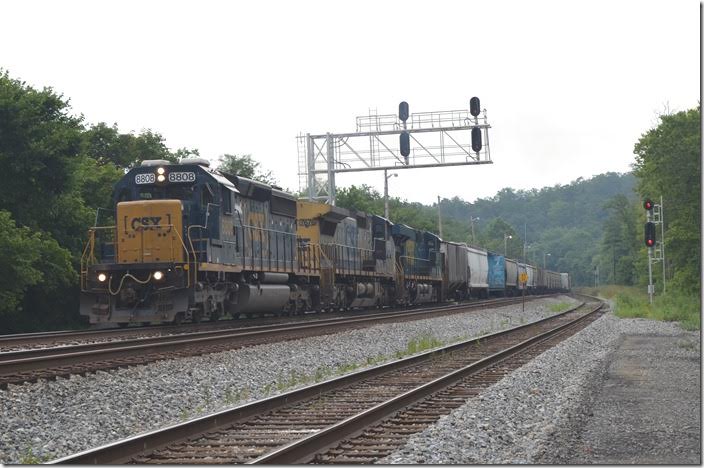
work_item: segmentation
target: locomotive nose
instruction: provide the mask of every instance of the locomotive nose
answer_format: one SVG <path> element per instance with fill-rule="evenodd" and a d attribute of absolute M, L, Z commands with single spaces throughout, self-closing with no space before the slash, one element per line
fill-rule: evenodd
<path fill-rule="evenodd" d="M 117 208 L 118 230 L 118 240 L 117 259 L 118 263 L 184 262 L 184 245 L 182 241 L 182 204 L 180 200 L 141 200 L 118 203 Z"/>

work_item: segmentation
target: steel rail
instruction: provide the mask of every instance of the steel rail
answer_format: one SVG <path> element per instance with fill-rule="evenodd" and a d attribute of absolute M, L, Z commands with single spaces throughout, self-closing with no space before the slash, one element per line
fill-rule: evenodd
<path fill-rule="evenodd" d="M 166 332 L 183 330 L 184 326 L 200 326 L 204 327 L 211 326 L 234 324 L 245 325 L 241 327 L 233 326 L 225 328 L 230 331 L 245 328 L 254 328 L 265 325 L 248 326 L 246 321 L 221 321 L 198 324 L 185 324 L 180 326 L 172 325 L 156 325 L 140 327 L 79 330 L 70 330 L 0 335 L 0 349 L 4 346 L 15 346 L 19 344 L 36 345 L 59 339 L 80 339 L 94 335 L 99 338 L 125 335 Z M 407 313 L 438 310 L 450 307 L 457 307 L 463 304 L 456 305 L 445 305 L 429 307 L 399 309 L 394 308 L 384 313 L 391 313 L 403 310 Z M 507 298 L 490 299 L 464 303 L 463 305 L 477 304 L 490 304 Z M 526 299 L 535 299 L 548 296 L 551 294 L 530 296 Z M 320 314 L 306 314 L 298 317 L 311 316 Z M 7 353 L 14 351 L 5 351 L 0 354 Z M 205 330 L 202 332 L 209 332 L 214 330 Z M 196 331 L 187 333 L 200 333 Z M 323 320 L 333 320 L 331 319 L 319 319 Z M 364 314 L 368 316 L 372 314 Z"/>
<path fill-rule="evenodd" d="M 429 360 L 459 349 L 474 345 L 479 341 L 506 335 L 556 319 L 574 311 L 585 304 L 580 304 L 563 312 L 527 324 L 514 327 L 496 333 L 484 335 L 451 345 L 334 378 L 323 382 L 204 416 L 188 421 L 138 435 L 52 461 L 51 464 L 114 464 L 125 463 L 138 454 L 152 452 L 172 444 L 196 438 L 202 434 L 216 430 L 267 412 L 310 399 L 323 393 L 345 387 L 354 383 Z"/>
<path fill-rule="evenodd" d="M 393 320 L 413 320 L 429 318 L 436 314 L 457 313 L 485 307 L 510 305 L 520 301 L 517 297 L 512 299 L 495 300 L 434 308 L 430 313 L 426 309 L 407 312 L 390 312 L 354 317 L 346 317 L 317 320 L 313 322 L 250 327 L 243 331 L 222 330 L 201 332 L 185 335 L 172 335 L 159 337 L 75 345 L 55 348 L 47 348 L 0 353 L 0 379 L 26 372 L 47 370 L 62 367 L 81 365 L 103 361 L 136 357 L 142 358 L 160 353 L 179 352 L 198 346 L 203 347 L 202 353 L 195 349 L 193 354 L 202 354 L 210 352 L 205 347 L 228 345 L 235 347 L 238 342 L 254 339 L 281 338 L 291 334 L 302 333 L 353 326 L 359 326 Z M 103 369 L 117 366 L 104 365 Z M 294 336 L 289 339 L 299 338 Z"/>
<path fill-rule="evenodd" d="M 493 365 L 559 333 L 565 329 L 576 325 L 600 309 L 603 304 L 590 312 L 572 321 L 537 335 L 517 344 L 455 371 L 445 375 L 351 417 L 302 439 L 297 440 L 248 462 L 248 464 L 300 464 L 310 462 L 316 454 L 337 445 L 345 439 L 359 434 L 367 427 L 377 423 L 406 407 L 416 403 L 433 394 L 438 392 L 471 375 L 482 371 Z"/>

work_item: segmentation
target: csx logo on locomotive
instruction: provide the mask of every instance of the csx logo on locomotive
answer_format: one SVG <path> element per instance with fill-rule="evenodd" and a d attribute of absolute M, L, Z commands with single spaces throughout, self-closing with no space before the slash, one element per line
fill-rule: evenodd
<path fill-rule="evenodd" d="M 142 217 L 134 217 L 129 224 L 132 230 L 156 230 L 160 228 L 160 222 L 163 218 L 160 216 L 144 216 Z M 169 226 L 167 232 L 171 231 L 171 216 L 167 214 L 167 225 Z M 125 217 L 125 232 L 127 225 L 127 217 Z"/>
<path fill-rule="evenodd" d="M 316 219 L 298 219 L 297 222 L 298 225 L 301 225 L 305 227 L 310 227 L 317 224 L 317 223 Z"/>

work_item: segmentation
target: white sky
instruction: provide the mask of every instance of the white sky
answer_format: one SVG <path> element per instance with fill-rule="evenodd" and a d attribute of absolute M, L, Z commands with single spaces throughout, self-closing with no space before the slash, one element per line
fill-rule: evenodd
<path fill-rule="evenodd" d="M 490 136 L 493 165 L 404 171 L 390 181 L 390 193 L 413 201 L 434 202 L 437 195 L 473 199 L 491 196 L 504 187 L 539 188 L 605 172 L 630 170 L 633 147 L 640 135 L 652 127 L 666 104 L 675 111 L 698 106 L 700 86 L 700 3 L 693 0 L 665 1 L 457 1 L 304 1 L 282 2 L 107 2 L 5 1 L 0 4 L 0 67 L 35 87 L 51 86 L 71 99 L 74 112 L 83 113 L 88 122 L 117 122 L 122 132 L 150 128 L 161 133 L 171 148 L 193 147 L 212 160 L 224 153 L 250 153 L 286 187 L 298 190 L 296 134 L 355 131 L 355 117 L 376 108 L 379 113 L 395 113 L 401 100 L 409 101 L 411 112 L 468 108 L 469 97 L 478 96 L 492 126 Z M 338 186 L 364 182 L 383 190 L 382 172 L 338 176 Z"/>

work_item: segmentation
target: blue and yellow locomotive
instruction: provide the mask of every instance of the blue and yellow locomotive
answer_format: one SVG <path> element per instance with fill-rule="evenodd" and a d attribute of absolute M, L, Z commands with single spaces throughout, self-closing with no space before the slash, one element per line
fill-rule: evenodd
<path fill-rule="evenodd" d="M 114 323 L 118 324 L 215 320 L 227 315 L 233 318 L 269 313 L 294 314 L 309 310 L 327 310 L 414 304 L 481 296 L 488 287 L 486 253 L 466 245 L 445 242 L 434 234 L 391 222 L 382 217 L 321 203 L 298 200 L 274 186 L 212 169 L 206 159 L 186 158 L 175 164 L 161 160 L 146 161 L 131 170 L 116 185 L 113 193 L 114 225 L 91 228 L 81 263 L 81 314 L 87 316 L 91 324 Z M 506 266 L 505 289 L 515 284 Z"/>

